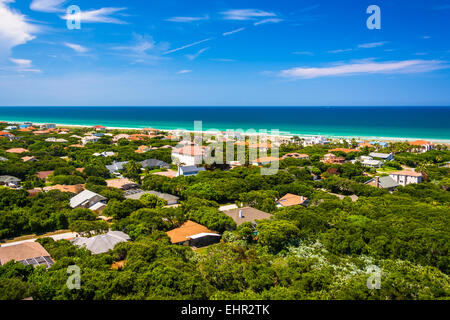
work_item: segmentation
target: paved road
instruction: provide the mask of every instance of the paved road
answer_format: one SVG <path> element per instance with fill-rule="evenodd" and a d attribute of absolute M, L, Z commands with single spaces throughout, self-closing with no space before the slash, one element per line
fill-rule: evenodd
<path fill-rule="evenodd" d="M 69 239 L 74 238 L 78 236 L 78 234 L 73 232 L 67 232 L 69 233 L 58 234 L 50 236 L 48 236 L 56 241 L 64 239 Z M 5 247 L 15 245 L 22 243 L 29 242 L 33 242 L 37 240 L 39 238 L 31 238 L 33 239 L 29 239 L 20 241 L 5 243 L 0 243 L 1 248 L 2 247 Z"/>

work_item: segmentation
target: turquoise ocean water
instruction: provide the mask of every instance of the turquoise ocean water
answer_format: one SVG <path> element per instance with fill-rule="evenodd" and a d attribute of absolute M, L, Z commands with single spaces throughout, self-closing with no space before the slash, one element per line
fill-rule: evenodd
<path fill-rule="evenodd" d="M 294 134 L 310 135 L 397 138 L 417 138 L 439 140 L 450 140 L 450 107 L 0 107 L 0 121 L 15 121 L 20 122 L 29 121 L 39 123 L 52 123 L 72 125 L 99 125 L 115 127 L 132 128 L 152 127 L 162 129 L 181 129 L 194 130 L 194 120 L 201 120 L 203 124 L 203 130 L 214 129 L 222 130 L 253 129 L 276 129 Z"/>

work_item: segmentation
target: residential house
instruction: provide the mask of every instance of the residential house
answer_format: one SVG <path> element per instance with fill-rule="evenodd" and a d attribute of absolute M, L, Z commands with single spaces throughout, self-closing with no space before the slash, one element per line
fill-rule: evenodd
<path fill-rule="evenodd" d="M 192 176 L 196 175 L 201 171 L 205 171 L 205 168 L 192 165 L 193 166 L 179 166 L 178 169 L 176 177 L 177 176 Z"/>
<path fill-rule="evenodd" d="M 86 136 L 81 138 L 81 142 L 83 146 L 87 144 L 88 143 L 92 143 L 99 142 L 97 141 L 101 138 L 93 135 L 88 135 L 90 136 Z"/>
<path fill-rule="evenodd" d="M 409 143 L 410 146 L 412 146 L 412 151 L 414 152 L 423 153 L 433 149 L 434 147 L 434 146 L 431 142 L 422 140 L 417 140 Z"/>
<path fill-rule="evenodd" d="M 340 152 L 349 153 L 354 152 L 358 152 L 360 151 L 356 149 L 342 148 L 335 148 L 328 151 L 331 152 Z"/>
<path fill-rule="evenodd" d="M 32 156 L 26 156 L 21 158 L 23 162 L 34 162 L 39 160 L 36 157 Z"/>
<path fill-rule="evenodd" d="M 414 184 L 421 183 L 423 178 L 422 174 L 414 171 L 402 170 L 403 171 L 391 172 L 390 171 L 389 176 L 397 183 L 402 186 L 405 186 L 409 184 Z"/>
<path fill-rule="evenodd" d="M 1 157 L 0 155 L 0 161 L 7 161 L 10 160 L 4 157 Z"/>
<path fill-rule="evenodd" d="M 13 125 L 9 126 L 8 126 L 4 129 L 7 130 L 16 130 L 19 128 L 17 126 Z"/>
<path fill-rule="evenodd" d="M 305 137 L 304 140 L 303 145 L 306 146 L 311 146 L 319 144 L 319 145 L 323 145 L 331 143 L 325 138 L 320 136 L 315 136 L 313 137 Z"/>
<path fill-rule="evenodd" d="M 0 186 L 5 186 L 13 188 L 18 188 L 20 185 L 21 180 L 20 179 L 13 176 L 5 175 L 1 176 L 0 177 Z"/>
<path fill-rule="evenodd" d="M 5 151 L 8 153 L 13 153 L 18 154 L 25 153 L 29 152 L 29 150 L 22 148 L 12 148 Z"/>
<path fill-rule="evenodd" d="M 392 177 L 388 176 L 384 176 L 380 177 L 377 176 L 372 179 L 366 182 L 365 184 L 373 186 L 378 188 L 385 189 L 389 191 L 394 191 L 396 187 L 400 186 L 399 185 Z"/>
<path fill-rule="evenodd" d="M 197 247 L 201 247 L 215 243 L 220 242 L 221 235 L 203 226 L 192 221 L 189 220 L 180 227 L 166 232 L 170 239 L 172 244 L 186 245 L 191 246 Z"/>
<path fill-rule="evenodd" d="M 107 186 L 111 188 L 115 188 L 125 190 L 127 190 L 135 188 L 139 186 L 140 185 L 126 178 L 122 178 L 120 179 L 112 179 L 106 180 Z"/>
<path fill-rule="evenodd" d="M 71 240 L 72 244 L 79 247 L 83 247 L 90 251 L 93 254 L 99 254 L 108 252 L 109 250 L 113 250 L 115 246 L 119 243 L 130 241 L 130 237 L 125 233 L 121 231 L 109 231 L 108 233 L 94 236 L 89 238 L 85 237 L 78 237 Z"/>
<path fill-rule="evenodd" d="M 78 194 L 86 189 L 84 184 L 78 184 L 76 185 L 58 185 L 48 186 L 43 188 L 44 191 L 48 192 L 52 190 L 58 190 L 62 192 L 67 192 L 75 194 Z"/>
<path fill-rule="evenodd" d="M 137 153 L 145 153 L 153 149 L 149 146 L 143 145 L 140 146 L 139 146 L 137 150 L 134 151 Z"/>
<path fill-rule="evenodd" d="M 127 161 L 120 162 L 112 161 L 114 162 L 110 165 L 106 165 L 106 167 L 109 171 L 112 174 L 116 174 L 116 175 L 120 172 L 118 171 L 124 170 L 126 165 L 129 162 Z"/>
<path fill-rule="evenodd" d="M 255 226 L 257 225 L 256 220 L 260 220 L 269 219 L 273 216 L 272 215 L 263 211 L 250 207 L 242 207 L 244 208 L 239 208 L 231 210 L 225 211 L 224 212 L 227 216 L 231 217 L 235 222 L 237 226 L 238 226 L 246 222 L 250 222 Z"/>
<path fill-rule="evenodd" d="M 69 142 L 65 139 L 60 139 L 52 137 L 45 139 L 46 142 L 59 143 L 66 143 Z"/>
<path fill-rule="evenodd" d="M 171 165 L 163 161 L 156 159 L 146 159 L 148 160 L 141 161 L 142 168 L 160 168 L 158 169 L 164 168 L 169 169 Z"/>
<path fill-rule="evenodd" d="M 252 164 L 257 166 L 261 166 L 272 163 L 272 162 L 279 161 L 280 159 L 276 157 L 270 156 L 266 156 L 268 157 L 262 157 L 257 159 L 252 162 Z"/>
<path fill-rule="evenodd" d="M 331 153 L 327 153 L 329 154 L 325 154 L 323 159 L 321 161 L 328 164 L 341 164 L 346 162 L 344 161 L 346 161 L 344 157 L 339 157 Z"/>
<path fill-rule="evenodd" d="M 38 179 L 47 180 L 48 176 L 54 173 L 53 169 L 52 171 L 41 171 L 37 173 L 37 176 L 40 178 Z"/>
<path fill-rule="evenodd" d="M 394 155 L 391 153 L 385 153 L 371 152 L 369 155 L 370 157 L 378 159 L 381 159 L 385 161 L 390 161 L 394 160 Z"/>
<path fill-rule="evenodd" d="M 107 198 L 104 197 L 100 195 L 89 190 L 85 190 L 70 199 L 70 206 L 73 208 L 87 208 L 93 210 L 94 205 L 98 204 L 99 203 L 106 205 Z M 99 205 L 95 206 L 96 211 L 98 206 Z"/>
<path fill-rule="evenodd" d="M 93 156 L 102 157 L 110 157 L 115 156 L 115 153 L 111 151 L 105 151 L 98 153 L 94 153 Z"/>
<path fill-rule="evenodd" d="M 42 126 L 46 129 L 56 129 L 56 124 L 52 124 L 48 123 L 50 124 L 45 124 Z"/>
<path fill-rule="evenodd" d="M 156 191 L 140 191 L 142 192 L 135 193 L 131 193 L 127 195 L 125 195 L 125 198 L 139 200 L 143 195 L 147 194 L 151 194 L 157 196 L 157 197 L 167 201 L 167 205 L 174 205 L 178 204 L 179 198 L 179 197 L 170 194 L 158 192 Z"/>
<path fill-rule="evenodd" d="M 117 143 L 120 139 L 124 139 L 128 140 L 130 136 L 131 135 L 125 134 L 119 134 L 115 136 L 114 136 L 112 140 L 113 143 Z"/>
<path fill-rule="evenodd" d="M 164 171 L 150 173 L 153 175 L 157 175 L 164 176 L 170 178 L 175 178 L 177 175 L 177 171 L 169 169 L 170 170 Z"/>
<path fill-rule="evenodd" d="M 375 160 L 370 156 L 362 156 L 350 162 L 354 163 L 359 162 L 364 166 L 366 167 L 379 168 L 383 165 L 383 162 L 379 160 Z"/>
<path fill-rule="evenodd" d="M 97 125 L 93 127 L 94 130 L 99 131 L 105 131 L 107 128 L 103 126 L 99 125 Z"/>
<path fill-rule="evenodd" d="M 282 159 L 292 158 L 297 159 L 301 159 L 306 160 L 310 157 L 306 154 L 293 153 L 289 153 L 282 156 Z"/>
<path fill-rule="evenodd" d="M 172 159 L 180 164 L 183 164 L 187 166 L 193 166 L 197 164 L 201 164 L 202 162 L 203 157 L 204 153 L 203 149 L 199 146 L 193 145 L 186 145 L 181 147 L 173 149 L 172 152 Z"/>
<path fill-rule="evenodd" d="M 383 148 L 389 147 L 387 146 L 390 145 L 386 142 L 375 141 L 371 141 L 370 143 L 375 146 L 377 146 Z"/>
<path fill-rule="evenodd" d="M 16 244 L 8 245 L 4 245 L 0 247 L 0 266 L 5 264 L 12 260 L 16 262 L 20 262 L 24 265 L 32 265 L 33 267 L 40 266 L 44 266 L 48 268 L 54 264 L 54 262 L 49 254 L 42 245 L 37 242 L 27 242 L 29 241 Z"/>
<path fill-rule="evenodd" d="M 10 139 L 15 136 L 9 132 L 4 131 L 0 131 L 0 138 L 5 138 Z"/>
<path fill-rule="evenodd" d="M 303 196 L 296 195 L 288 193 L 277 201 L 277 207 L 288 207 L 296 205 L 300 205 L 307 206 L 309 199 Z"/>

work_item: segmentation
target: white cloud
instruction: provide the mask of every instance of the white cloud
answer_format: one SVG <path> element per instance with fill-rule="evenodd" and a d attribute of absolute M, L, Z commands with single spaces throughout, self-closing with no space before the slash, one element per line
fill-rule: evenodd
<path fill-rule="evenodd" d="M 420 38 L 425 39 L 429 39 L 432 37 L 430 36 L 424 35 L 426 36 L 423 36 Z"/>
<path fill-rule="evenodd" d="M 0 61 L 5 59 L 10 55 L 12 47 L 27 43 L 35 38 L 35 34 L 39 32 L 39 28 L 36 26 L 28 22 L 26 16 L 22 14 L 18 11 L 10 8 L 7 4 L 13 2 L 13 0 L 0 0 Z"/>
<path fill-rule="evenodd" d="M 206 48 L 201 49 L 194 54 L 189 54 L 185 56 L 190 60 L 194 60 L 204 52 L 208 50 L 209 49 L 211 48 L 208 47 Z"/>
<path fill-rule="evenodd" d="M 367 43 L 358 45 L 358 48 L 372 48 L 382 46 L 387 43 L 389 42 L 386 41 L 381 41 L 383 42 L 379 42 Z"/>
<path fill-rule="evenodd" d="M 268 18 L 270 19 L 265 19 L 254 23 L 254 26 L 257 26 L 262 24 L 271 23 L 278 23 L 284 21 L 283 19 L 277 18 Z"/>
<path fill-rule="evenodd" d="M 20 59 L 10 58 L 10 61 L 21 67 L 30 67 L 32 62 L 31 60 L 24 59 Z"/>
<path fill-rule="evenodd" d="M 212 40 L 212 38 L 208 38 L 186 45 L 185 45 L 181 47 L 164 52 L 164 54 L 168 54 L 182 50 L 186 48 L 188 48 L 194 46 L 198 44 Z"/>
<path fill-rule="evenodd" d="M 181 70 L 176 73 L 180 74 L 184 74 L 192 72 L 194 70 L 190 70 L 184 69 L 186 70 Z"/>
<path fill-rule="evenodd" d="M 41 12 L 49 12 L 47 13 L 54 12 L 64 12 L 64 8 L 62 8 L 62 4 L 68 0 L 33 0 L 31 4 L 30 5 L 30 9 Z"/>
<path fill-rule="evenodd" d="M 269 17 L 273 17 L 277 15 L 275 13 L 254 9 L 232 9 L 220 13 L 224 15 L 224 19 L 229 20 L 254 20 L 257 18 Z"/>
<path fill-rule="evenodd" d="M 174 17 L 166 19 L 165 21 L 174 22 L 186 23 L 198 21 L 204 20 L 208 20 L 209 18 L 209 16 L 204 16 L 202 17 Z"/>
<path fill-rule="evenodd" d="M 134 39 L 133 43 L 127 46 L 119 46 L 113 47 L 113 50 L 122 51 L 124 52 L 123 56 L 131 58 L 136 62 L 141 63 L 146 62 L 150 60 L 157 60 L 162 59 L 161 57 L 162 53 L 168 49 L 169 44 L 165 42 L 156 43 L 153 37 L 145 35 L 133 34 Z"/>
<path fill-rule="evenodd" d="M 128 9 L 126 8 L 105 7 L 100 9 L 86 11 L 82 11 L 78 14 L 67 14 L 61 17 L 62 19 L 69 20 L 75 20 L 79 17 L 82 23 L 103 23 L 122 24 L 126 24 L 128 23 L 118 19 L 110 16 L 115 13 L 121 11 Z"/>
<path fill-rule="evenodd" d="M 246 29 L 243 27 L 241 28 L 240 28 L 227 32 L 225 32 L 221 35 L 226 36 L 236 33 L 240 32 Z"/>
<path fill-rule="evenodd" d="M 83 46 L 77 44 L 71 43 L 69 43 L 65 42 L 64 45 L 72 49 L 78 53 L 85 53 L 89 51 L 89 49 Z"/>
<path fill-rule="evenodd" d="M 340 53 L 352 51 L 354 49 L 339 49 L 335 50 L 327 51 L 329 53 Z"/>
<path fill-rule="evenodd" d="M 283 77 L 298 79 L 309 79 L 321 77 L 354 75 L 363 74 L 387 74 L 410 73 L 414 73 L 427 72 L 447 68 L 448 66 L 445 61 L 431 60 L 406 60 L 404 61 L 380 62 L 367 61 L 358 63 L 341 64 L 328 67 L 320 67 L 318 68 L 302 67 L 283 70 L 278 74 Z"/>

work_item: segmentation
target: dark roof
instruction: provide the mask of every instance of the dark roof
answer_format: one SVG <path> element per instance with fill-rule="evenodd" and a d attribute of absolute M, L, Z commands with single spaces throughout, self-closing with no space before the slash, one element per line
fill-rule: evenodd
<path fill-rule="evenodd" d="M 244 208 L 239 208 L 227 211 L 224 211 L 225 214 L 230 217 L 235 221 L 238 226 L 245 222 L 250 222 L 254 223 L 256 219 L 257 220 L 269 219 L 272 215 L 268 213 L 262 211 L 251 207 L 242 207 Z M 238 215 L 241 210 L 242 212 L 242 218 Z"/>
<path fill-rule="evenodd" d="M 158 168 L 164 167 L 169 168 L 170 166 L 169 164 L 163 161 L 156 159 L 148 159 L 141 162 L 142 167 L 145 168 L 160 167 Z"/>

